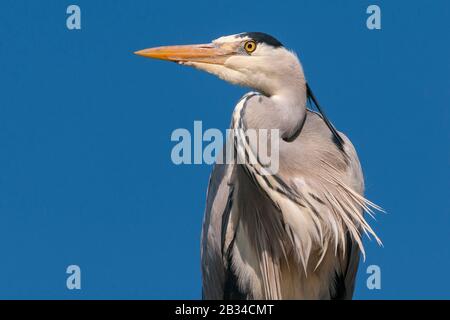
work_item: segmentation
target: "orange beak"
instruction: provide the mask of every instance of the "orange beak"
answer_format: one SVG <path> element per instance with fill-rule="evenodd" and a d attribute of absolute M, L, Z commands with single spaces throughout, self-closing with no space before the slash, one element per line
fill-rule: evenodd
<path fill-rule="evenodd" d="M 213 44 L 202 44 L 198 45 L 190 45 L 170 46 L 158 47 L 136 51 L 135 54 L 149 58 L 171 61 L 180 63 L 195 62 L 200 63 L 219 64 L 223 65 L 226 59 L 232 55 L 233 51 L 218 47 Z"/>

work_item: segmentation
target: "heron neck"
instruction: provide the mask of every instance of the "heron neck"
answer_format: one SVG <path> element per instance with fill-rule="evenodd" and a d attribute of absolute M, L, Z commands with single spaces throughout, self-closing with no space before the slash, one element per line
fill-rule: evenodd
<path fill-rule="evenodd" d="M 274 105 L 276 112 L 275 116 L 279 118 L 280 137 L 288 141 L 294 140 L 300 133 L 306 118 L 306 103 L 307 99 L 306 92 L 306 84 L 298 84 L 283 88 L 270 97 Z"/>

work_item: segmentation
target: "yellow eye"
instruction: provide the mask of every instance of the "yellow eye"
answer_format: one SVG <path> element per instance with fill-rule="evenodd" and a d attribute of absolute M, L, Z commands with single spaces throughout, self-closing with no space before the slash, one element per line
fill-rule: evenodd
<path fill-rule="evenodd" d="M 244 48 L 245 49 L 247 53 L 251 53 L 255 51 L 257 46 L 255 42 L 251 40 L 245 43 Z"/>

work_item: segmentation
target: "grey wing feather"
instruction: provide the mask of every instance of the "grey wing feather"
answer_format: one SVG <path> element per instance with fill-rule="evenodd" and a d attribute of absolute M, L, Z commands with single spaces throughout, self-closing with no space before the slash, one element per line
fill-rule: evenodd
<path fill-rule="evenodd" d="M 355 283 L 360 259 L 361 252 L 357 243 L 347 234 L 347 242 L 346 256 L 340 260 L 340 275 L 336 275 L 336 287 L 335 293 L 332 297 L 332 299 L 348 300 L 352 299 L 355 287 Z M 341 133 L 344 139 L 350 159 L 349 167 L 347 171 L 352 188 L 360 194 L 364 194 L 364 180 L 361 166 L 357 155 L 352 143 L 345 135 Z"/>
<path fill-rule="evenodd" d="M 335 278 L 334 289 L 330 299 L 339 300 L 351 300 L 353 296 L 355 286 L 355 282 L 359 263 L 360 255 L 360 251 L 358 245 L 348 237 L 347 242 L 347 253 L 344 259 L 341 259 L 340 263 L 341 267 L 339 271 L 336 272 Z"/>
<path fill-rule="evenodd" d="M 227 207 L 227 202 L 230 189 L 227 179 L 227 172 L 231 167 L 228 165 L 222 165 L 216 164 L 211 174 L 208 189 L 206 206 L 203 224 L 201 246 L 202 274 L 202 293 L 203 299 L 223 299 L 226 273 L 227 272 L 222 257 L 222 217 Z"/>

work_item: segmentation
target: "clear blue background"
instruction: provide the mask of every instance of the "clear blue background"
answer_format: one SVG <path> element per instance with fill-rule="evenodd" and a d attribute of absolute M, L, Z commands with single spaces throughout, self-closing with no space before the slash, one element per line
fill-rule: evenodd
<path fill-rule="evenodd" d="M 450 298 L 449 134 L 450 66 L 450 3 L 446 1 L 222 1 L 15 1 L 0 1 L 0 298 L 201 298 L 200 232 L 210 165 L 175 166 L 170 159 L 172 131 L 177 128 L 192 129 L 194 120 L 202 120 L 204 128 L 226 129 L 235 103 L 246 90 L 232 86 L 206 74 L 173 64 L 145 59 L 131 54 L 135 50 L 163 44 L 204 43 L 223 35 L 247 31 L 263 31 L 273 35 L 300 55 L 310 84 L 336 126 L 350 137 L 358 150 L 365 172 L 368 198 L 383 206 L 389 212 L 371 223 L 386 245 L 380 249 L 374 242 L 366 241 L 368 259 L 360 267 L 355 297 L 360 299 L 401 298 Z M 69 31 L 66 27 L 66 7 L 74 2 L 82 9 L 82 31 Z M 371 31 L 366 28 L 366 7 L 376 3 L 382 8 L 382 31 Z M 382 272 L 382 290 L 372 292 L 366 288 L 366 267 L 371 264 L 380 265 Z M 76 264 L 82 268 L 82 291 L 66 290 L 66 266 Z"/>

